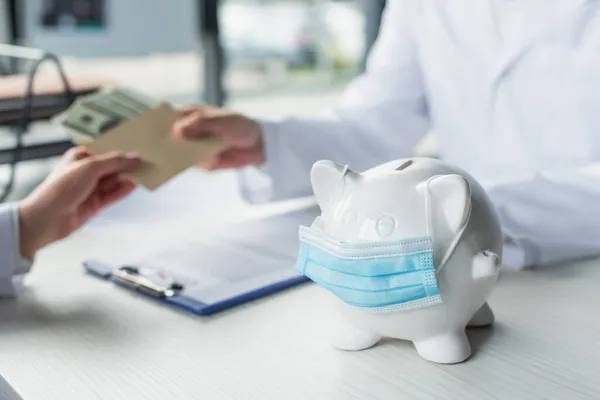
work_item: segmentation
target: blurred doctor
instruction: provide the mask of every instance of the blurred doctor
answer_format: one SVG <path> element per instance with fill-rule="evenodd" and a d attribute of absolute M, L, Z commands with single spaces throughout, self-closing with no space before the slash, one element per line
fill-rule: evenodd
<path fill-rule="evenodd" d="M 101 210 L 125 197 L 135 189 L 135 185 L 123 177 L 123 173 L 132 171 L 140 165 L 139 157 L 116 154 L 108 154 L 101 156 L 93 156 L 80 149 L 72 149 L 62 158 L 60 163 L 44 182 L 29 196 L 19 203 L 0 205 L 0 297 L 9 297 L 14 296 L 13 277 L 28 273 L 39 249 L 64 238 L 77 230 Z"/>
<path fill-rule="evenodd" d="M 416 145 L 430 129 L 438 138 L 440 157 L 468 171 L 488 190 L 497 208 L 507 238 L 504 255 L 507 264 L 516 267 L 543 265 L 600 254 L 600 1 L 596 0 L 453 0 L 389 0 L 384 13 L 380 34 L 371 52 L 366 72 L 350 85 L 334 112 L 323 117 L 256 120 L 222 110 L 189 107 L 176 129 L 177 134 L 190 138 L 215 134 L 228 142 L 230 148 L 211 162 L 209 168 L 239 168 L 240 188 L 251 202 L 277 200 L 310 194 L 309 170 L 314 162 L 321 159 L 330 159 L 361 171 L 387 161 L 412 155 Z"/>

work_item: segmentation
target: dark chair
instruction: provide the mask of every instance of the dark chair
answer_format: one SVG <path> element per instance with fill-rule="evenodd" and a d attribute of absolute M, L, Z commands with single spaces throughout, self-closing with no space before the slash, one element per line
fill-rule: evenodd
<path fill-rule="evenodd" d="M 8 181 L 4 185 L 0 185 L 0 203 L 6 200 L 14 185 L 15 170 L 20 162 L 47 158 L 59 156 L 72 146 L 72 142 L 66 137 L 58 139 L 49 135 L 48 140 L 32 144 L 25 144 L 22 139 L 28 132 L 31 123 L 38 121 L 48 121 L 69 107 L 77 97 L 93 93 L 108 85 L 108 81 L 97 77 L 89 76 L 72 76 L 67 79 L 60 62 L 56 56 L 39 50 L 7 45 L 0 45 L 0 57 L 22 58 L 28 59 L 34 62 L 27 74 L 15 74 L 0 76 L 0 127 L 15 135 L 15 145 L 10 148 L 0 148 L 0 165 L 9 164 L 11 169 Z M 56 67 L 59 76 L 36 76 L 42 62 L 52 62 Z"/>
<path fill-rule="evenodd" d="M 31 104 L 31 111 L 29 117 L 29 122 L 48 120 L 65 110 L 71 102 L 66 99 L 64 87 L 56 77 L 40 76 L 35 79 L 33 87 L 33 96 Z M 14 126 L 20 124 L 23 117 L 23 112 L 26 106 L 26 94 L 29 77 L 22 75 L 0 77 L 0 126 Z M 71 93 L 74 98 L 96 92 L 109 82 L 92 76 L 70 76 L 69 81 Z"/>

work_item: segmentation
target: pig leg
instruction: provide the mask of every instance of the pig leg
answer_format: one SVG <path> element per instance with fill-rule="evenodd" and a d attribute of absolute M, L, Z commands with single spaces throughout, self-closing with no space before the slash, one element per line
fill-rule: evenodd
<path fill-rule="evenodd" d="M 468 325 L 470 327 L 484 327 L 493 324 L 495 319 L 494 314 L 487 302 L 475 313 Z"/>
<path fill-rule="evenodd" d="M 352 324 L 345 318 L 340 318 L 336 331 L 332 339 L 332 346 L 340 350 L 357 351 L 367 349 L 377 344 L 383 337 L 367 330 L 358 328 Z"/>
<path fill-rule="evenodd" d="M 429 361 L 444 364 L 452 364 L 459 363 L 467 359 L 471 354 L 471 348 L 464 330 L 443 334 L 421 341 L 414 341 L 415 347 L 420 356 Z"/>

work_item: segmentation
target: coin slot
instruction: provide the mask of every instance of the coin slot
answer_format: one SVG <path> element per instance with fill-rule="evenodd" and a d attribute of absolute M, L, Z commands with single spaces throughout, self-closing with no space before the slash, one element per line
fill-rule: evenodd
<path fill-rule="evenodd" d="M 409 160 L 407 161 L 397 168 L 396 167 L 396 171 L 399 171 L 404 170 L 413 164 L 413 161 L 411 160 Z"/>

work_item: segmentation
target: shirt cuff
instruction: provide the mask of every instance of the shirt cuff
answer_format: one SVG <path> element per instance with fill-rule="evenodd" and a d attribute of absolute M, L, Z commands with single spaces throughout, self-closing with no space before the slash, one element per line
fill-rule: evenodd
<path fill-rule="evenodd" d="M 245 167 L 238 170 L 237 175 L 241 193 L 245 200 L 253 204 L 265 203 L 273 200 L 277 196 L 274 192 L 274 183 L 279 178 L 275 175 L 279 172 L 277 167 L 278 163 L 277 159 L 282 151 L 278 151 L 279 141 L 279 129 L 280 123 L 273 121 L 257 121 L 261 127 L 265 162 L 262 165 Z"/>
<path fill-rule="evenodd" d="M 28 260 L 22 257 L 20 253 L 20 228 L 19 205 L 15 203 L 0 207 L 0 248 L 3 254 L 0 258 L 2 262 L 0 266 L 0 277 L 3 279 L 11 279 L 16 275 L 23 275 L 29 272 L 33 264 L 33 260 Z"/>
<path fill-rule="evenodd" d="M 502 263 L 506 268 L 520 270 L 530 268 L 534 265 L 531 246 L 528 245 L 526 241 L 518 240 L 511 236 L 504 233 L 504 237 L 502 253 Z"/>

